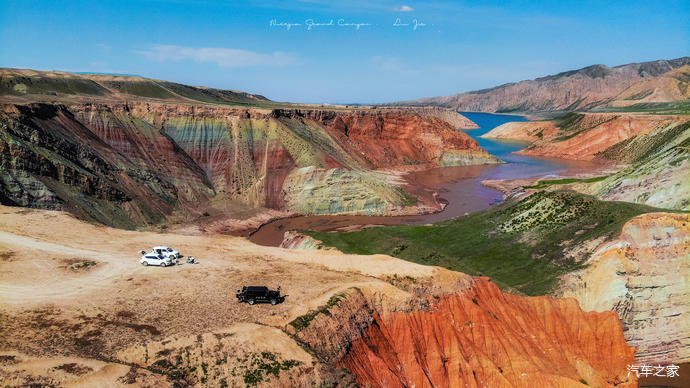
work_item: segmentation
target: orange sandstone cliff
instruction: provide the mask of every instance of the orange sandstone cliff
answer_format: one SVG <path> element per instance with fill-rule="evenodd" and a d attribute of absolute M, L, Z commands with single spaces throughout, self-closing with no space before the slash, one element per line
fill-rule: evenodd
<path fill-rule="evenodd" d="M 690 117 L 686 116 L 613 114 L 589 113 L 572 113 L 559 119 L 550 121 L 512 122 L 504 124 L 483 135 L 484 138 L 517 140 L 531 143 L 517 153 L 534 156 L 582 160 L 605 159 L 627 162 L 638 154 L 653 149 L 657 143 L 662 143 L 668 135 L 685 131 L 681 126 L 687 123 Z M 633 145 L 636 149 L 628 149 Z"/>
<path fill-rule="evenodd" d="M 620 322 L 614 312 L 583 312 L 575 300 L 544 297 L 522 297 L 503 293 L 485 278 L 480 278 L 462 294 L 441 296 L 428 311 L 397 312 L 376 316 L 374 321 L 366 330 L 362 338 L 354 342 L 349 352 L 339 364 L 356 375 L 359 385 L 375 387 L 574 387 L 580 386 L 621 387 L 637 387 L 636 377 L 628 375 L 626 366 L 634 363 L 634 350 L 626 344 Z"/>
<path fill-rule="evenodd" d="M 584 269 L 563 276 L 558 296 L 576 298 L 584 309 L 596 311 L 612 310 L 617 312 L 624 326 L 628 343 L 636 348 L 637 363 L 690 363 L 690 318 L 687 313 L 690 308 L 690 288 L 688 284 L 690 277 L 690 214 L 650 213 L 633 218 L 625 224 L 618 238 L 601 245 L 587 261 Z"/>

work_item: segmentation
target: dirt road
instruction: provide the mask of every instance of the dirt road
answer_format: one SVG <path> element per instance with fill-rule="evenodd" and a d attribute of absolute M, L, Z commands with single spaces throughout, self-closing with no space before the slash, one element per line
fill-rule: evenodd
<path fill-rule="evenodd" d="M 412 296 L 389 281 L 397 275 L 420 279 L 435 277 L 439 284 L 458 287 L 467 277 L 437 268 L 422 266 L 381 255 L 369 256 L 346 255 L 332 251 L 296 251 L 254 245 L 244 238 L 225 236 L 194 236 L 118 230 L 82 222 L 65 213 L 0 206 L 0 377 L 20 385 L 31 383 L 69 385 L 94 376 L 117 376 L 119 385 L 165 385 L 167 380 L 150 370 L 158 352 L 170 352 L 172 343 L 180 349 L 200 349 L 197 364 L 221 361 L 220 352 L 237 361 L 218 364 L 217 368 L 250 368 L 252 355 L 266 352 L 307 365 L 312 365 L 313 358 L 282 330 L 288 322 L 326 303 L 332 295 L 354 287 L 373 295 L 383 303 L 402 305 Z M 196 258 L 200 264 L 168 267 L 145 267 L 138 263 L 139 251 L 155 245 L 168 245 Z M 277 306 L 239 304 L 233 294 L 241 285 L 282 286 L 288 300 Z M 73 363 L 90 368 L 88 372 L 73 375 L 65 371 Z M 214 348 L 214 360 L 204 349 Z M 263 333 L 259 342 L 255 332 Z"/>

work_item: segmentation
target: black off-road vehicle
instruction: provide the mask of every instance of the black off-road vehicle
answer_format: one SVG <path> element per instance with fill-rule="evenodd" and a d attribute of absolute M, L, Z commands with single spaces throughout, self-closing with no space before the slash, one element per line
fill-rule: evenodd
<path fill-rule="evenodd" d="M 241 290 L 237 290 L 236 296 L 239 302 L 245 302 L 252 306 L 256 303 L 270 303 L 274 305 L 281 303 L 285 300 L 285 296 L 281 296 L 279 286 L 277 290 L 269 290 L 269 288 L 265 286 L 244 286 Z"/>

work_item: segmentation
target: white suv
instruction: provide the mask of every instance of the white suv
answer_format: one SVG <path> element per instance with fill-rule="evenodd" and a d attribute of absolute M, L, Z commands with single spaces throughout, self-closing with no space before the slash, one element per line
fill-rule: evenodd
<path fill-rule="evenodd" d="M 166 257 L 170 257 L 173 259 L 181 258 L 182 256 L 178 251 L 166 246 L 156 246 L 152 248 L 151 254 L 158 255 L 162 255 Z"/>
<path fill-rule="evenodd" d="M 147 253 L 141 257 L 140 262 L 143 266 L 153 265 L 165 267 L 168 266 L 173 265 L 172 258 L 169 256 L 158 255 L 151 253 Z"/>

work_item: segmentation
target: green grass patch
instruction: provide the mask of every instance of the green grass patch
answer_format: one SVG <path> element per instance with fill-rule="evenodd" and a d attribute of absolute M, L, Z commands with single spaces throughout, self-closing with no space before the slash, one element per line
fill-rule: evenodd
<path fill-rule="evenodd" d="M 591 183 L 601 181 L 607 178 L 609 176 L 598 176 L 600 177 L 584 178 L 567 178 L 557 179 L 543 180 L 539 180 L 537 184 L 529 186 L 525 186 L 524 188 L 529 189 L 542 189 L 554 185 L 560 185 L 574 183 Z"/>
<path fill-rule="evenodd" d="M 566 251 L 601 236 L 615 236 L 630 218 L 656 209 L 642 205 L 622 202 L 599 201 L 594 197 L 568 191 L 538 192 L 520 201 L 512 201 L 472 214 L 429 226 L 398 226 L 374 227 L 352 232 L 303 232 L 346 253 L 365 254 L 383 253 L 420 264 L 438 266 L 472 275 L 489 276 L 499 287 L 528 295 L 544 295 L 553 290 L 562 274 L 581 268 L 582 264 L 574 260 L 565 258 Z"/>
<path fill-rule="evenodd" d="M 148 80 L 134 81 L 128 81 L 116 80 L 114 81 L 103 81 L 102 83 L 108 87 L 115 89 L 122 93 L 136 96 L 153 98 L 166 99 L 175 98 L 176 96 L 156 83 Z"/>

